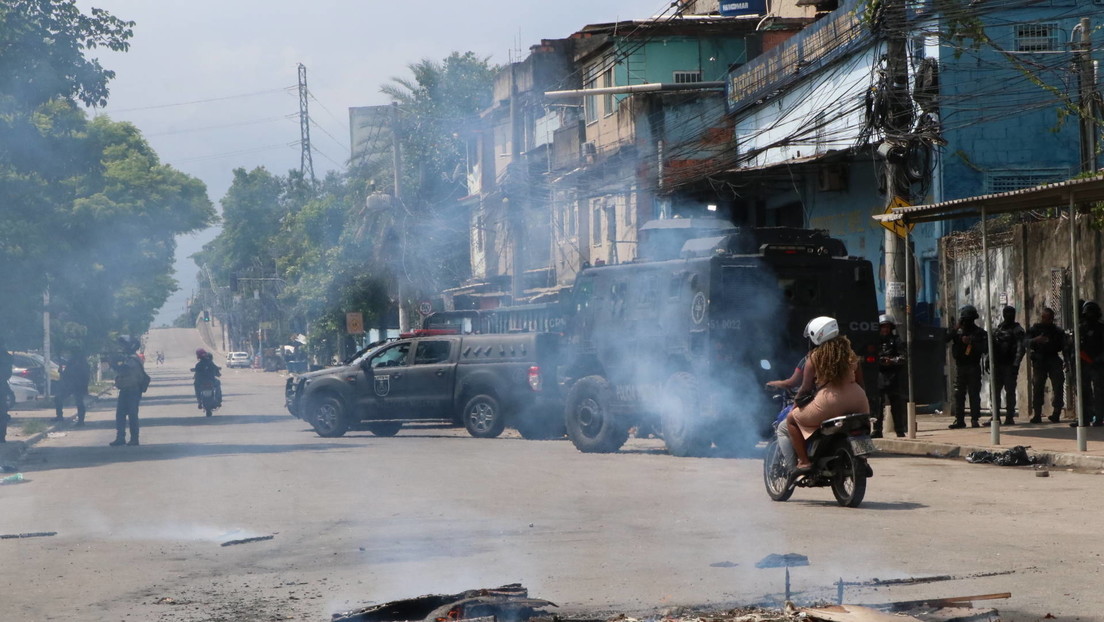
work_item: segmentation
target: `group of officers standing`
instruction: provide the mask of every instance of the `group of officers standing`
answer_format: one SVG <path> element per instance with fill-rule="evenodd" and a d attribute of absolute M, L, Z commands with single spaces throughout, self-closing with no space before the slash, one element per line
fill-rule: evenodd
<path fill-rule="evenodd" d="M 1002 310 L 1002 322 L 994 329 L 993 351 L 989 357 L 988 333 L 976 323 L 980 316 L 974 305 L 965 305 L 959 311 L 957 325 L 948 331 L 946 337 L 954 363 L 954 420 L 948 428 L 966 428 L 966 402 L 969 398 L 970 426 L 977 428 L 992 422 L 980 422 L 980 400 L 983 366 L 988 366 L 997 399 L 992 409 L 993 417 L 1001 417 L 1002 401 L 1005 410 L 1001 425 L 1014 425 L 1016 416 L 1016 392 L 1021 364 L 1026 355 L 1031 365 L 1032 399 L 1030 424 L 1042 423 L 1046 383 L 1050 383 L 1052 393 L 1050 422 L 1061 422 L 1064 408 L 1064 387 L 1066 376 L 1073 368 L 1075 354 L 1082 362 L 1082 382 L 1079 388 L 1086 424 L 1104 427 L 1104 326 L 1100 305 L 1093 301 L 1080 302 L 1079 343 L 1074 347 L 1074 338 L 1055 323 L 1055 312 L 1049 308 L 1043 308 L 1039 321 L 1025 330 L 1016 320 L 1016 308 L 1006 305 Z M 889 403 L 897 436 L 903 436 L 907 426 L 901 376 L 904 363 L 904 351 L 891 320 L 882 315 L 878 348 L 879 378 L 877 396 L 872 404 L 876 417 L 874 436 L 882 436 L 883 405 Z M 1070 427 L 1080 424 L 1075 420 Z"/>

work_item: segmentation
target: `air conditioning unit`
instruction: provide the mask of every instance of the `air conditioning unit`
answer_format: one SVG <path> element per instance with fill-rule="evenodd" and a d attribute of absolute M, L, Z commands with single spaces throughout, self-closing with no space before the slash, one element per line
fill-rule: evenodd
<path fill-rule="evenodd" d="M 591 141 L 582 143 L 581 148 L 581 154 L 583 158 L 592 158 L 596 157 L 597 153 L 597 149 L 595 143 Z"/>

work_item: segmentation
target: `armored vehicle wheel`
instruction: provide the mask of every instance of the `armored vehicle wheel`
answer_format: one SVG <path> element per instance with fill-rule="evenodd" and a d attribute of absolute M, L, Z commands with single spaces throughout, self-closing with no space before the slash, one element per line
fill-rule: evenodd
<path fill-rule="evenodd" d="M 566 432 L 564 418 L 561 413 L 551 409 L 533 409 L 516 415 L 513 424 L 523 438 L 530 440 L 546 440 L 562 438 Z"/>
<path fill-rule="evenodd" d="M 480 394 L 471 398 L 464 408 L 462 419 L 465 427 L 471 436 L 478 438 L 494 438 L 498 436 L 504 431 L 506 423 L 504 415 L 498 401 L 492 395 Z"/>
<path fill-rule="evenodd" d="M 569 392 L 565 408 L 565 422 L 567 434 L 577 449 L 587 453 L 604 453 L 615 452 L 627 441 L 629 428 L 625 421 L 620 420 L 608 409 L 612 399 L 610 384 L 602 376 L 593 375 L 582 378 L 575 383 Z"/>
<path fill-rule="evenodd" d="M 789 499 L 794 491 L 794 484 L 789 483 L 789 474 L 781 450 L 777 441 L 772 439 L 767 446 L 763 463 L 765 488 L 768 494 L 772 500 L 781 502 Z"/>
<path fill-rule="evenodd" d="M 374 435 L 380 437 L 391 437 L 396 435 L 402 427 L 402 422 L 386 421 L 379 421 L 377 422 L 370 422 L 365 424 L 365 428 Z"/>
<path fill-rule="evenodd" d="M 752 457 L 757 454 L 757 446 L 760 439 L 755 435 L 735 426 L 720 427 L 713 432 L 713 443 L 719 456 L 730 458 L 739 458 Z"/>
<path fill-rule="evenodd" d="M 702 421 L 698 399 L 698 384 L 693 375 L 687 372 L 677 372 L 670 377 L 665 384 L 660 416 L 665 443 L 669 452 L 673 455 L 681 457 L 700 457 L 707 454 L 711 444 L 711 440 L 706 433 Z"/>
<path fill-rule="evenodd" d="M 346 417 L 343 403 L 336 397 L 328 395 L 316 398 L 311 408 L 310 419 L 317 434 L 322 437 L 331 438 L 343 436 L 348 429 L 349 425 Z"/>
<path fill-rule="evenodd" d="M 861 458 L 856 457 L 847 445 L 838 450 L 836 458 L 833 464 L 833 476 L 831 485 L 833 493 L 840 506 L 855 508 L 860 505 L 865 495 L 867 480 L 867 472 Z"/>

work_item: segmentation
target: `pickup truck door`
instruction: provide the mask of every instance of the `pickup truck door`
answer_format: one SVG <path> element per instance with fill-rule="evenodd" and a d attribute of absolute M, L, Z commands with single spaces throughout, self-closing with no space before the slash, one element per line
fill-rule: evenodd
<path fill-rule="evenodd" d="M 420 338 L 415 345 L 412 363 L 406 370 L 400 386 L 393 387 L 393 391 L 397 389 L 406 412 L 404 416 L 416 419 L 451 419 L 456 414 L 452 412 L 452 404 L 458 343 L 458 339 L 442 338 Z"/>
<path fill-rule="evenodd" d="M 362 370 L 364 386 L 358 393 L 358 405 L 367 420 L 404 418 L 405 405 L 401 404 L 402 399 L 401 392 L 395 390 L 402 386 L 409 366 L 411 342 L 398 343 L 381 349 L 366 360 L 364 364 L 368 369 Z"/>

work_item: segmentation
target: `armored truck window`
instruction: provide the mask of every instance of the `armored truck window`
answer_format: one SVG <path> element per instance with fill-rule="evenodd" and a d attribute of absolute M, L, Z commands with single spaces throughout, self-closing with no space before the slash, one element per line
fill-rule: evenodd
<path fill-rule="evenodd" d="M 410 345 L 409 343 L 402 343 L 381 352 L 371 359 L 371 367 L 376 368 L 400 366 L 406 365 L 406 360 Z"/>
<path fill-rule="evenodd" d="M 450 350 L 450 341 L 420 341 L 417 345 L 415 352 L 414 365 L 426 365 L 443 363 L 449 360 Z"/>
<path fill-rule="evenodd" d="M 816 279 L 810 278 L 779 278 L 779 285 L 782 291 L 783 297 L 788 303 L 802 306 L 816 303 L 819 299 L 819 283 Z"/>

